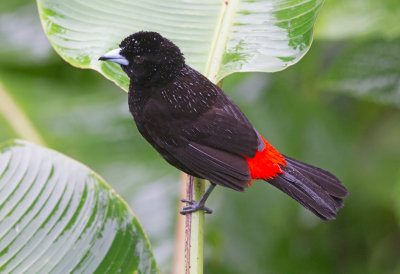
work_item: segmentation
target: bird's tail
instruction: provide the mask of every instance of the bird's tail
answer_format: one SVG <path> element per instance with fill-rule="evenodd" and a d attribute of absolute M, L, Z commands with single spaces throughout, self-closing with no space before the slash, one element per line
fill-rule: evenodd
<path fill-rule="evenodd" d="M 270 183 L 290 196 L 321 219 L 325 221 L 331 219 L 335 219 L 338 211 L 344 204 L 343 199 L 348 195 L 348 191 L 334 175 L 324 170 L 304 163 L 288 157 L 284 156 L 287 165 L 281 167 L 283 173 L 279 173 L 276 177 L 266 180 Z"/>

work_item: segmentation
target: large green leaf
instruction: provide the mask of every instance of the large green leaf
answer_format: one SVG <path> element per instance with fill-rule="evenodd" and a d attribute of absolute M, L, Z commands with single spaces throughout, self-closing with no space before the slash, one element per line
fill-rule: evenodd
<path fill-rule="evenodd" d="M 245 71 L 259 71 L 268 72 L 280 70 L 298 61 L 306 52 L 310 46 L 312 39 L 313 26 L 319 9 L 324 0 L 228 0 L 224 1 L 218 0 L 171 0 L 167 1 L 147 0 L 116 1 L 98 0 L 37 0 L 43 27 L 50 41 L 56 50 L 65 60 L 78 67 L 95 69 L 126 89 L 129 81 L 117 65 L 97 61 L 99 57 L 107 51 L 118 46 L 119 42 L 128 35 L 140 30 L 156 31 L 172 40 L 180 46 L 189 64 L 215 81 L 217 81 L 234 72 Z"/>
<path fill-rule="evenodd" d="M 117 272 L 128 273 L 149 273 L 158 272 L 148 240 L 136 217 L 122 199 L 96 174 L 81 164 L 59 153 L 21 141 L 13 141 L 0 146 L 0 271 L 6 273 L 21 273 L 26 271 L 30 273 L 113 273 Z"/>

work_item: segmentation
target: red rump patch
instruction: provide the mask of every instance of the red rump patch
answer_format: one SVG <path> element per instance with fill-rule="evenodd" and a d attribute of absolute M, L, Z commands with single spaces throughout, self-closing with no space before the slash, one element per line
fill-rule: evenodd
<path fill-rule="evenodd" d="M 261 137 L 265 144 L 265 147 L 263 151 L 257 151 L 255 156 L 253 158 L 249 158 L 245 157 L 249 166 L 250 174 L 252 179 L 270 179 L 277 176 L 278 173 L 283 173 L 281 166 L 286 166 L 286 161 L 282 155 L 273 147 L 261 136 Z M 251 182 L 248 183 L 251 185 Z"/>

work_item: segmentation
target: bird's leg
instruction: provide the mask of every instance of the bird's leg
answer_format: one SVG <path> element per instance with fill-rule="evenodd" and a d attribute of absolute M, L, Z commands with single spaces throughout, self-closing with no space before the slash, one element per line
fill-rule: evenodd
<path fill-rule="evenodd" d="M 215 187 L 216 185 L 212 183 L 210 185 L 199 201 L 199 202 L 194 201 L 196 200 L 191 200 L 183 199 L 181 201 L 189 204 L 183 208 L 184 209 L 179 212 L 183 215 L 194 212 L 199 210 L 203 210 L 205 213 L 210 214 L 212 213 L 212 209 L 209 208 L 205 206 L 205 203 L 211 193 Z"/>

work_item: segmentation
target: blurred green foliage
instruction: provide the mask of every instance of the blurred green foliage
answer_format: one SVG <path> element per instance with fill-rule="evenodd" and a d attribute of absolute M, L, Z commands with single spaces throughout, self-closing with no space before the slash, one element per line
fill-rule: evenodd
<path fill-rule="evenodd" d="M 383 29 L 374 26 L 369 34 L 359 25 L 339 25 L 334 31 L 344 35 L 329 35 L 330 18 L 344 22 L 351 22 L 351 17 L 356 15 L 346 8 L 346 1 L 339 1 L 343 8 L 343 17 L 338 10 L 333 17 L 327 9 L 334 9 L 335 1 L 328 0 L 322 10 L 318 35 L 311 49 L 300 63 L 282 72 L 271 74 L 243 74 L 231 76 L 224 80 L 224 90 L 232 96 L 260 132 L 278 149 L 283 153 L 329 170 L 342 179 L 350 194 L 336 221 L 322 223 L 277 189 L 258 181 L 244 194 L 225 189 L 216 189 L 209 202 L 216 212 L 206 218 L 205 273 L 398 273 L 400 269 L 399 193 L 400 177 L 400 118 L 399 101 L 400 73 L 398 69 L 400 34 L 397 27 L 390 28 L 390 35 Z M 125 93 L 93 71 L 79 70 L 65 63 L 52 52 L 39 28 L 33 27 L 28 39 L 7 39 L 12 31 L 0 27 L 0 58 L 0 81 L 43 138 L 48 146 L 83 162 L 98 172 L 128 201 L 139 217 L 152 243 L 157 260 L 163 271 L 168 272 L 172 257 L 175 218 L 178 206 L 179 172 L 163 161 L 138 133 L 128 111 Z M 382 11 L 386 2 L 357 1 L 367 21 L 370 9 L 375 25 L 385 20 L 386 16 L 376 17 L 373 12 L 380 3 Z M 30 36 L 38 40 L 34 43 L 48 49 L 41 59 L 32 54 L 25 58 Z M 0 114 L 0 142 L 18 136 Z M 28 5 L 18 8 L 1 4 L 0 19 L 33 7 Z M 390 11 L 398 14 L 400 3 L 392 1 Z M 31 11 L 31 21 L 39 26 L 37 15 Z M 342 88 L 345 81 L 353 83 L 350 88 Z M 360 92 L 360 87 L 367 87 L 368 93 Z M 352 35 L 345 34 L 350 28 Z"/>
<path fill-rule="evenodd" d="M 326 0 L 324 6 L 321 11 L 316 28 L 315 34 L 317 38 L 340 40 L 345 39 L 352 39 L 355 37 L 378 37 L 393 38 L 398 37 L 400 30 L 400 25 L 398 22 L 400 15 L 400 6 L 398 0 L 382 0 L 378 1 L 372 0 Z"/>
<path fill-rule="evenodd" d="M 323 87 L 329 90 L 345 92 L 357 96 L 362 96 L 368 99 L 389 104 L 394 104 L 400 107 L 400 53 L 400 37 L 395 39 L 375 39 L 357 42 L 351 44 L 340 54 L 340 58 L 334 60 L 332 66 L 329 70 L 323 83 Z"/>

